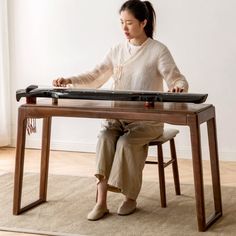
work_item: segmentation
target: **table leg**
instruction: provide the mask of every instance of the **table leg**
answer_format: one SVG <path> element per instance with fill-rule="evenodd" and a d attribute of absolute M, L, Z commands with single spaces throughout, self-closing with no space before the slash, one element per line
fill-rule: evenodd
<path fill-rule="evenodd" d="M 222 216 L 222 202 L 221 195 L 220 178 L 219 163 L 218 154 L 217 139 L 216 128 L 216 124 L 215 117 L 213 117 L 213 118 L 207 121 L 208 134 L 209 146 L 210 158 L 211 168 L 212 182 L 213 190 L 214 204 L 215 212 L 210 218 L 207 224 L 207 228 L 208 227 L 212 224 L 219 218 Z"/>
<path fill-rule="evenodd" d="M 192 149 L 193 172 L 194 178 L 195 194 L 196 200 L 196 209 L 197 213 L 198 229 L 200 231 L 205 231 L 206 227 L 205 212 L 204 193 L 203 182 L 202 159 L 201 146 L 201 139 L 200 126 L 196 117 L 195 116 L 190 118 L 189 122 L 190 126 L 191 139 Z"/>
<path fill-rule="evenodd" d="M 197 213 L 198 227 L 199 231 L 204 231 L 208 229 L 214 222 L 222 216 L 222 204 L 221 195 L 220 180 L 219 169 L 218 150 L 217 145 L 216 126 L 215 117 L 213 113 L 213 117 L 207 121 L 208 135 L 209 142 L 210 160 L 211 166 L 212 184 L 213 188 L 214 208 L 215 208 L 213 214 L 206 220 L 205 212 L 204 193 L 202 163 L 201 145 L 200 134 L 200 125 L 197 116 L 193 116 L 189 118 L 189 123 L 191 135 L 192 153 L 193 162 L 194 182 L 195 186 L 196 206 Z"/>
<path fill-rule="evenodd" d="M 21 202 L 22 190 L 23 176 L 24 162 L 25 148 L 26 128 L 27 120 L 25 116 L 24 117 L 24 113 L 20 108 L 19 110 L 18 119 L 17 138 L 16 152 L 15 165 L 14 187 L 13 206 L 13 214 L 15 215 L 19 214 L 20 210 Z"/>
<path fill-rule="evenodd" d="M 40 185 L 39 198 L 43 201 L 45 202 L 47 197 L 47 190 L 48 178 L 49 160 L 50 145 L 51 127 L 51 117 L 48 117 L 43 119 L 43 131 L 42 138 L 41 157 L 41 162 L 40 181 Z"/>
<path fill-rule="evenodd" d="M 191 135 L 192 155 L 193 168 L 194 180 L 195 189 L 196 207 L 197 214 L 198 228 L 199 231 L 205 231 L 206 227 L 205 218 L 205 207 L 204 198 L 203 177 L 202 162 L 201 145 L 200 126 L 199 124 L 196 116 L 192 116 L 194 117 L 189 118 L 190 131 Z"/>
<path fill-rule="evenodd" d="M 42 147 L 41 156 L 41 163 L 40 180 L 39 199 L 33 202 L 32 203 L 21 208 L 21 202 L 23 182 L 24 161 L 25 147 L 26 129 L 27 119 L 19 109 L 18 120 L 17 143 L 16 152 L 15 175 L 13 205 L 13 214 L 16 215 L 20 214 L 46 201 L 47 187 L 48 174 L 49 154 L 50 144 L 51 122 L 51 117 L 44 118 L 43 121 Z"/>

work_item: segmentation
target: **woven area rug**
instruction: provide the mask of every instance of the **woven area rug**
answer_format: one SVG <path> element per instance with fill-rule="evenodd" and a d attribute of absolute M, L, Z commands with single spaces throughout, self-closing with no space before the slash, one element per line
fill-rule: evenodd
<path fill-rule="evenodd" d="M 193 185 L 181 185 L 182 196 L 175 196 L 173 185 L 167 183 L 167 194 L 168 208 L 160 208 L 159 188 L 158 184 L 154 182 L 144 182 L 142 188 L 138 201 L 138 209 L 134 214 L 127 216 L 117 216 L 116 211 L 118 206 L 122 200 L 122 194 L 109 193 L 108 197 L 109 201 L 108 203 L 111 214 L 107 215 L 104 219 L 92 222 L 86 219 L 87 214 L 93 206 L 95 201 L 95 178 L 72 176 L 60 176 L 52 175 L 49 177 L 48 196 L 48 202 L 18 216 L 12 216 L 13 174 L 0 175 L 0 230 L 6 230 L 20 232 L 36 233 L 50 235 L 114 235 L 131 235 L 136 236 L 157 235 L 187 235 L 235 235 L 236 231 L 236 188 L 226 187 L 222 187 L 224 216 L 205 233 L 198 233 L 195 206 L 194 192 Z M 38 175 L 34 174 L 26 174 L 24 180 L 23 205 L 37 199 L 38 189 Z M 211 200 L 212 198 L 212 192 L 210 187 L 205 188 L 206 207 L 209 212 L 212 208 Z"/>

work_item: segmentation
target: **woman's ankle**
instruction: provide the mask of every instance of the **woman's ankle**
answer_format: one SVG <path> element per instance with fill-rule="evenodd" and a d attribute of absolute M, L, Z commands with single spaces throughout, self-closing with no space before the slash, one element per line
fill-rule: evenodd
<path fill-rule="evenodd" d="M 133 202 L 137 200 L 129 198 L 127 198 L 129 197 L 125 196 L 125 201 L 128 202 L 128 201 Z"/>
<path fill-rule="evenodd" d="M 94 207 L 99 207 L 100 208 L 107 209 L 107 203 L 105 202 L 106 203 L 102 202 L 97 202 Z"/>
<path fill-rule="evenodd" d="M 107 181 L 103 180 L 105 181 L 101 181 L 97 186 L 97 194 L 96 201 L 97 205 L 99 205 L 103 207 L 107 207 Z"/>

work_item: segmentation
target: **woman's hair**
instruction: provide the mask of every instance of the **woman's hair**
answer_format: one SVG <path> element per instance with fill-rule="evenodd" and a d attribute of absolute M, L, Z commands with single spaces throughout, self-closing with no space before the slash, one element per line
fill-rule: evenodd
<path fill-rule="evenodd" d="M 145 20 L 146 18 L 147 22 L 147 23 L 145 27 L 144 28 L 145 32 L 148 37 L 153 38 L 153 34 L 156 20 L 156 16 L 155 11 L 152 5 L 149 1 L 132 0 L 128 0 L 122 5 L 119 11 L 119 13 L 120 13 L 125 10 L 127 10 L 133 14 L 135 18 L 141 22 Z"/>

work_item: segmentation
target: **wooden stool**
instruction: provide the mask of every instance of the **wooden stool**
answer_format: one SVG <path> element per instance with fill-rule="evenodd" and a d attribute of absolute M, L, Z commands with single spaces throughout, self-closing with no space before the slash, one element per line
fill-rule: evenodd
<path fill-rule="evenodd" d="M 172 164 L 173 175 L 174 179 L 175 189 L 176 195 L 180 195 L 180 188 L 179 177 L 177 160 L 176 153 L 174 138 L 179 132 L 178 130 L 174 129 L 165 129 L 162 136 L 161 136 L 157 139 L 150 142 L 148 146 L 157 146 L 157 160 L 159 161 L 147 161 L 144 163 L 151 164 L 158 164 L 159 180 L 160 191 L 161 207 L 164 207 L 163 208 L 167 206 L 166 201 L 165 177 L 164 168 L 171 164 Z M 163 157 L 163 153 L 162 144 L 163 144 L 168 141 L 170 142 L 171 159 L 167 162 L 164 162 Z"/>

